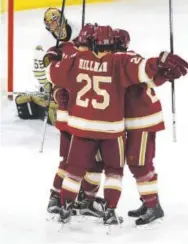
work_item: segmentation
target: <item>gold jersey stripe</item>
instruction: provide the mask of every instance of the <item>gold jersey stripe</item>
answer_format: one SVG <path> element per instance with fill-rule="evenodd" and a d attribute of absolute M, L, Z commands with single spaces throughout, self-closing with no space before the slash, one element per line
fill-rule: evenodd
<path fill-rule="evenodd" d="M 157 180 L 152 181 L 142 182 L 137 182 L 138 185 L 147 185 L 156 184 L 157 182 Z"/>
<path fill-rule="evenodd" d="M 105 184 L 104 189 L 111 189 L 116 190 L 121 192 L 122 188 L 117 186 L 111 185 L 106 185 Z"/>
<path fill-rule="evenodd" d="M 57 172 L 57 175 L 63 179 L 65 176 L 66 175 L 66 171 L 62 169 L 59 168 Z"/>
<path fill-rule="evenodd" d="M 88 173 L 88 171 L 84 177 L 85 180 L 89 183 L 94 185 L 98 185 L 100 182 L 101 173 Z M 94 179 L 95 178 L 97 179 Z"/>
<path fill-rule="evenodd" d="M 145 165 L 145 161 L 146 151 L 147 146 L 148 132 L 144 131 L 143 133 L 142 131 L 141 145 L 140 149 L 139 162 L 139 166 L 143 166 Z"/>
<path fill-rule="evenodd" d="M 124 167 L 125 162 L 124 153 L 124 142 L 122 136 L 118 137 L 118 146 L 119 150 L 120 162 L 120 166 L 123 167 Z"/>
<path fill-rule="evenodd" d="M 146 195 L 157 194 L 158 192 L 156 189 L 155 191 L 141 192 L 140 191 L 140 195 L 145 196 Z"/>

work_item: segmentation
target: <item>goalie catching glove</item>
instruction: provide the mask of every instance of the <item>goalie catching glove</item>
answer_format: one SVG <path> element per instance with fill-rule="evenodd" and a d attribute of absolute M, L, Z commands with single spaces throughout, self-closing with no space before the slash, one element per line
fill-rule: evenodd
<path fill-rule="evenodd" d="M 187 74 L 188 70 L 188 63 L 183 59 L 177 55 L 167 52 L 161 52 L 159 56 L 159 61 L 158 66 L 161 73 L 164 77 L 170 80 L 177 79 Z"/>

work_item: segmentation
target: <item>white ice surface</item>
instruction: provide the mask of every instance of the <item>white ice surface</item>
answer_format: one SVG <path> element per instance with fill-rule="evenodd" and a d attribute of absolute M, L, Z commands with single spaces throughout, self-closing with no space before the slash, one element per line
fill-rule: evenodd
<path fill-rule="evenodd" d="M 127 217 L 127 210 L 137 208 L 140 204 L 134 180 L 126 167 L 125 169 L 124 190 L 118 208 L 118 213 L 123 216 L 125 223 L 120 235 L 107 237 L 101 226 L 92 224 L 87 220 L 78 226 L 80 230 L 64 230 L 64 233 L 58 233 L 58 224 L 45 222 L 46 214 L 46 206 L 48 201 L 51 184 L 59 162 L 58 152 L 59 148 L 59 135 L 55 128 L 48 126 L 46 136 L 44 154 L 39 153 L 42 127 L 43 123 L 39 121 L 22 121 L 17 116 L 14 102 L 8 102 L 2 95 L 1 104 L 1 139 L 0 182 L 0 244 L 25 244 L 94 243 L 145 244 L 188 244 L 188 149 L 188 76 L 176 81 L 177 134 L 178 143 L 172 143 L 171 106 L 171 88 L 169 83 L 157 89 L 157 93 L 161 100 L 166 122 L 166 130 L 158 134 L 156 156 L 155 161 L 157 171 L 159 175 L 159 190 L 161 203 L 166 215 L 163 223 L 156 229 L 145 231 L 139 231 L 133 227 L 133 220 Z M 131 34 L 131 48 L 146 57 L 158 55 L 160 51 L 169 49 L 168 0 L 134 0 L 130 1 L 120 1 L 116 3 L 93 5 L 87 6 L 86 17 L 86 22 L 97 22 L 101 24 L 110 24 L 114 27 L 126 28 Z M 33 48 L 38 41 L 43 30 L 43 10 L 24 11 L 15 13 L 15 63 L 14 74 L 16 91 L 23 91 L 29 87 L 34 88 L 34 81 L 31 68 L 32 62 Z M 188 0 L 174 0 L 174 46 L 175 52 L 188 60 L 188 34 L 187 30 L 188 16 Z M 67 18 L 81 23 L 80 6 L 73 6 L 66 9 Z M 1 63 L 1 86 L 6 78 L 6 63 Z M 1 15 L 1 32 L 6 33 L 6 15 Z M 1 53 L 5 53 L 6 45 L 6 38 L 3 38 L 1 48 Z"/>

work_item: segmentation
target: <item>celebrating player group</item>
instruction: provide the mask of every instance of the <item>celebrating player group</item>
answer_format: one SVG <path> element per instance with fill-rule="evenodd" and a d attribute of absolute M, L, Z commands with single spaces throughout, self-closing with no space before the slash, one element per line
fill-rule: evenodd
<path fill-rule="evenodd" d="M 60 133 L 60 154 L 62 158 L 55 176 L 47 209 L 49 213 L 59 214 L 59 221 L 65 224 L 69 222 L 72 216 L 77 214 L 94 216 L 103 219 L 104 225 L 115 225 L 123 223 L 123 218 L 115 213 L 121 194 L 125 161 L 135 179 L 141 201 L 141 208 L 127 212 L 130 217 L 136 217 L 135 224 L 139 226 L 149 224 L 160 219 L 164 216 L 164 212 L 160 204 L 157 187 L 157 175 L 153 162 L 155 155 L 156 132 L 165 129 L 161 104 L 153 88 L 173 79 L 178 79 L 188 73 L 188 63 L 176 54 L 163 51 L 156 57 L 146 59 L 135 52 L 128 50 L 130 39 L 129 33 L 122 29 L 113 29 L 109 26 L 100 26 L 100 24 L 86 24 L 81 30 L 77 37 L 71 41 L 66 27 L 68 23 L 64 22 L 63 29 L 59 30 L 57 23 L 60 17 L 58 9 L 50 8 L 45 13 L 46 27 L 56 38 L 59 31 L 63 32 L 60 47 L 51 46 L 46 52 L 43 58 L 45 69 L 46 79 L 53 84 L 52 98 L 58 105 L 56 117 L 56 126 Z M 103 186 L 104 199 L 97 197 L 102 175 L 103 173 L 105 178 Z"/>

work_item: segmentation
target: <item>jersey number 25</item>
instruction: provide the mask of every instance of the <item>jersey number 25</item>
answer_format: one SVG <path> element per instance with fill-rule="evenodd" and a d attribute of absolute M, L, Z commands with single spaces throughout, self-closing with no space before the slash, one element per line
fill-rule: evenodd
<path fill-rule="evenodd" d="M 91 79 L 88 74 L 84 74 L 80 73 L 77 77 L 77 82 L 79 83 L 83 83 L 81 82 L 86 81 L 86 85 L 77 93 L 76 102 L 76 104 L 82 107 L 88 107 L 89 103 L 89 98 L 87 98 L 83 99 L 83 97 L 87 92 L 93 88 L 97 95 L 104 97 L 102 102 L 98 102 L 96 99 L 92 99 L 91 102 L 93 108 L 98 109 L 104 110 L 105 109 L 109 106 L 110 102 L 110 96 L 108 92 L 104 89 L 102 89 L 99 87 L 100 83 L 111 83 L 112 81 L 111 77 L 95 76 Z"/>

